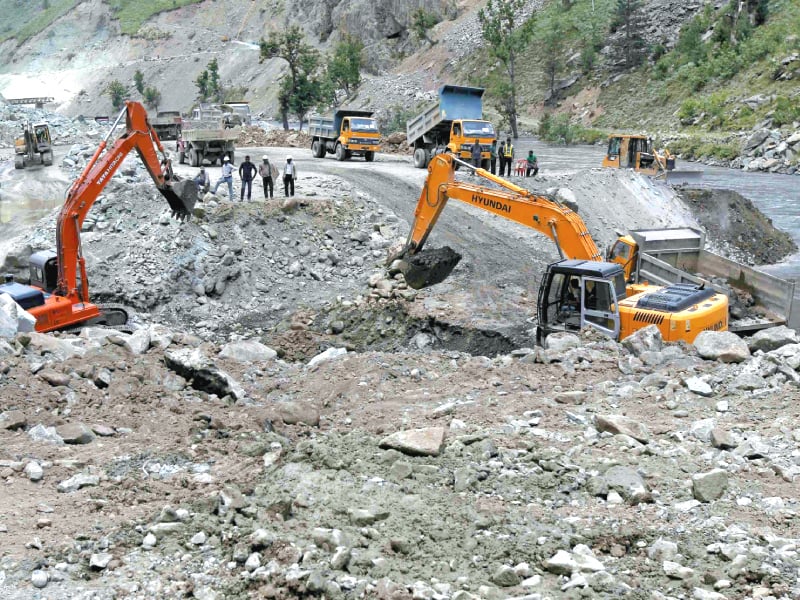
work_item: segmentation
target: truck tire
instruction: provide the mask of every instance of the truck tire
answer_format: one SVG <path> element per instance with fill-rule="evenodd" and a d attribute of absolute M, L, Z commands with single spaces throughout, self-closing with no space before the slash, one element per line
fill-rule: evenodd
<path fill-rule="evenodd" d="M 318 158 L 323 158 L 325 154 L 325 150 L 323 144 L 321 144 L 319 140 L 314 140 L 312 144 L 312 153 L 313 157 Z"/>
<path fill-rule="evenodd" d="M 481 162 L 481 168 L 487 171 L 489 171 L 490 167 L 490 160 L 488 159 L 482 159 Z"/>
<path fill-rule="evenodd" d="M 44 166 L 51 166 L 53 163 L 53 154 L 52 150 L 49 151 L 42 154 L 42 161 Z"/>
<path fill-rule="evenodd" d="M 375 152 L 373 151 L 366 151 L 364 155 L 365 160 L 366 162 L 370 162 L 374 161 L 375 156 Z"/>
<path fill-rule="evenodd" d="M 235 156 L 234 151 L 229 151 L 231 152 L 228 152 L 229 159 L 231 163 L 231 164 L 235 164 Z"/>
<path fill-rule="evenodd" d="M 14 161 L 14 165 L 15 169 L 24 169 L 25 165 L 24 164 L 24 157 L 21 155 L 16 155 Z"/>
<path fill-rule="evenodd" d="M 199 155 L 195 148 L 193 147 L 189 149 L 189 161 L 191 167 L 199 167 Z"/>
<path fill-rule="evenodd" d="M 198 166 L 201 167 L 203 166 L 204 160 L 205 158 L 203 152 L 198 151 L 197 153 L 198 157 Z"/>
<path fill-rule="evenodd" d="M 428 150 L 424 148 L 419 147 L 414 150 L 414 166 L 417 168 L 423 169 L 427 167 L 430 157 Z"/>
<path fill-rule="evenodd" d="M 179 151 L 179 164 L 185 164 L 186 162 L 186 157 L 185 152 L 181 151 Z"/>
<path fill-rule="evenodd" d="M 339 161 L 344 161 L 347 157 L 347 153 L 345 149 L 342 144 L 337 144 L 335 152 L 336 158 Z"/>

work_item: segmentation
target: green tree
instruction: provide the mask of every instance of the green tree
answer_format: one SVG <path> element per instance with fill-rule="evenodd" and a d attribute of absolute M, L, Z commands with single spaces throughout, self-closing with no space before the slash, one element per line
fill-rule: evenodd
<path fill-rule="evenodd" d="M 328 76 L 335 90 L 342 89 L 347 97 L 360 84 L 361 70 L 363 62 L 363 54 L 364 44 L 358 39 L 347 34 L 336 46 L 332 56 L 328 59 L 327 68 Z"/>
<path fill-rule="evenodd" d="M 110 98 L 114 109 L 117 110 L 121 109 L 128 93 L 127 88 L 118 80 L 113 80 L 108 85 L 105 92 Z"/>
<path fill-rule="evenodd" d="M 135 87 L 139 94 L 144 94 L 145 88 L 144 79 L 144 75 L 138 68 L 134 74 L 134 81 Z"/>
<path fill-rule="evenodd" d="M 143 94 L 144 101 L 147 106 L 152 109 L 157 109 L 161 102 L 161 95 L 158 89 L 151 87 L 145 87 Z"/>
<path fill-rule="evenodd" d="M 622 33 L 616 43 L 624 57 L 624 64 L 626 68 L 632 68 L 641 63 L 645 55 L 646 45 L 644 41 L 644 32 L 646 25 L 641 0 L 618 0 L 612 28 Z"/>
<path fill-rule="evenodd" d="M 561 21 L 557 16 L 548 21 L 544 34 L 540 40 L 539 45 L 540 60 L 543 66 L 544 78 L 547 89 L 546 103 L 553 104 L 558 100 L 558 91 L 556 87 L 557 80 L 564 66 L 563 61 L 565 46 L 564 33 Z"/>
<path fill-rule="evenodd" d="M 223 91 L 221 86 L 217 59 L 215 58 L 208 63 L 208 91 L 209 95 L 215 98 L 217 102 L 221 102 L 223 97 Z"/>
<path fill-rule="evenodd" d="M 426 41 L 431 45 L 435 43 L 429 36 L 428 31 L 440 21 L 436 14 L 429 12 L 422 8 L 418 8 L 412 15 L 411 29 L 418 39 Z"/>
<path fill-rule="evenodd" d="M 298 116 L 301 126 L 309 109 L 318 104 L 323 87 L 317 75 L 320 60 L 318 52 L 305 42 L 302 30 L 297 26 L 293 26 L 284 32 L 275 32 L 266 40 L 260 39 L 260 60 L 280 58 L 288 62 L 288 71 L 281 80 L 278 98 L 284 129 L 289 130 L 288 119 L 290 113 Z"/>
<path fill-rule="evenodd" d="M 488 50 L 491 56 L 501 62 L 505 69 L 509 85 L 507 89 L 509 96 L 505 103 L 505 115 L 508 121 L 514 138 L 518 138 L 517 123 L 517 78 L 516 65 L 518 56 L 530 43 L 533 33 L 534 21 L 532 17 L 520 23 L 518 16 L 526 4 L 526 0 L 488 0 L 487 5 L 478 12 L 478 18 L 482 28 L 482 35 L 488 45 Z"/>
<path fill-rule="evenodd" d="M 209 75 L 207 70 L 203 70 L 198 76 L 195 82 L 198 89 L 198 95 L 200 100 L 203 101 L 207 100 L 209 95 Z"/>

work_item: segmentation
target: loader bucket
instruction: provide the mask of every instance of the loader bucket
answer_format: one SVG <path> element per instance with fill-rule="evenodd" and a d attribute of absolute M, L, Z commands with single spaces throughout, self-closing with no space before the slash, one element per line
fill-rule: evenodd
<path fill-rule="evenodd" d="M 425 249 L 416 254 L 404 257 L 400 262 L 399 269 L 403 274 L 408 285 L 415 289 L 420 289 L 434 285 L 446 279 L 463 257 L 450 247 L 446 246 L 441 248 Z"/>
<path fill-rule="evenodd" d="M 701 182 L 703 178 L 703 170 L 693 170 L 685 169 L 687 170 L 676 169 L 674 170 L 666 171 L 666 182 L 673 185 L 692 185 Z"/>
<path fill-rule="evenodd" d="M 198 198 L 197 191 L 197 185 L 192 179 L 180 180 L 176 178 L 171 182 L 158 189 L 167 200 L 172 211 L 173 217 L 183 220 L 191 216 L 196 202 Z"/>

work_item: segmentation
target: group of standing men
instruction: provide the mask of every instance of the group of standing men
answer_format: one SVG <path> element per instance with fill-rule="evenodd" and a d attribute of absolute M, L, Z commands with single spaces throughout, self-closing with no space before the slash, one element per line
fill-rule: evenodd
<path fill-rule="evenodd" d="M 505 141 L 501 141 L 499 149 L 497 146 L 497 140 L 493 140 L 490 149 L 490 173 L 496 174 L 497 159 L 500 158 L 500 176 L 511 176 L 512 172 L 512 165 L 514 161 L 514 147 L 509 136 Z M 526 157 L 525 172 L 527 177 L 539 175 L 538 159 L 531 149 Z M 471 148 L 471 152 L 472 164 L 478 169 L 481 165 L 481 156 L 482 148 L 477 138 Z"/>
<path fill-rule="evenodd" d="M 247 191 L 247 201 L 251 200 L 252 192 L 252 184 L 257 173 L 262 179 L 264 198 L 273 198 L 275 181 L 278 177 L 279 171 L 270 161 L 267 155 L 262 156 L 262 162 L 257 166 L 251 161 L 249 154 L 240 165 L 238 171 L 241 182 L 240 200 L 244 202 L 245 190 Z M 223 160 L 221 176 L 212 190 L 215 195 L 221 184 L 227 184 L 230 203 L 234 201 L 233 186 L 234 167 L 228 155 L 226 155 Z M 285 197 L 294 196 L 295 181 L 297 177 L 297 169 L 292 157 L 288 156 L 282 170 Z M 194 180 L 199 192 L 206 192 L 210 190 L 210 179 L 204 167 L 200 167 L 200 171 Z"/>

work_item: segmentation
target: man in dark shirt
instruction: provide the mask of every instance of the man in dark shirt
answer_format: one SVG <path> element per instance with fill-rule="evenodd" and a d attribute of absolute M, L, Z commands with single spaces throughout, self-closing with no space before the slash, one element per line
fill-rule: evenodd
<path fill-rule="evenodd" d="M 252 182 L 257 169 L 255 165 L 250 160 L 250 156 L 247 155 L 244 162 L 239 166 L 239 174 L 242 182 L 241 191 L 241 200 L 244 200 L 245 187 L 247 189 L 247 197 L 248 201 L 251 200 L 252 186 Z"/>

